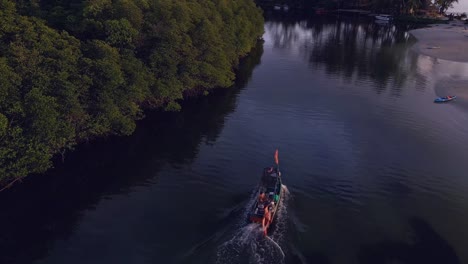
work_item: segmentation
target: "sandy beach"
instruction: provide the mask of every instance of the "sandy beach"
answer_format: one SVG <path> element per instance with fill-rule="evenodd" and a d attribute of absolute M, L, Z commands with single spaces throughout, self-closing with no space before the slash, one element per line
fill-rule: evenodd
<path fill-rule="evenodd" d="M 431 27 L 418 29 L 409 32 L 419 40 L 413 47 L 413 50 L 419 53 L 429 56 L 446 60 L 461 62 L 468 62 L 468 26 L 461 21 L 453 21 L 448 24 L 444 24 L 432 25 Z"/>
<path fill-rule="evenodd" d="M 411 48 L 416 52 L 432 57 L 445 60 L 466 63 L 468 63 L 468 26 L 461 21 L 454 21 L 447 24 L 432 25 L 431 27 L 409 31 L 413 36 L 417 38 L 417 43 Z M 468 111 L 468 76 L 448 76 L 436 82 L 434 89 L 437 96 L 457 95 L 457 100 L 453 104 L 464 111 Z"/>

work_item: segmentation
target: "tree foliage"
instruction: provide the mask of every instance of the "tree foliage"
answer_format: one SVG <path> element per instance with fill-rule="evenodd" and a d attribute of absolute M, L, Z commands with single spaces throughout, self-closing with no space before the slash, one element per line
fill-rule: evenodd
<path fill-rule="evenodd" d="M 415 14 L 418 9 L 425 9 L 434 3 L 438 7 L 441 13 L 445 12 L 453 3 L 458 2 L 458 0 L 284 0 L 275 2 L 278 3 L 289 4 L 290 6 L 297 7 L 311 8 L 320 7 L 330 9 L 369 9 L 375 12 L 381 12 L 395 14 Z M 270 0 L 254 0 L 260 5 L 266 7 L 270 7 L 274 1 Z"/>
<path fill-rule="evenodd" d="M 237 66 L 239 58 L 247 54 L 263 31 L 263 19 L 260 11 L 251 0 L 186 0 L 182 1 L 164 0 L 34 0 L 26 1 L 0 0 L 0 96 L 0 182 L 7 182 L 31 173 L 43 172 L 50 167 L 53 154 L 72 148 L 80 141 L 111 134 L 128 135 L 135 130 L 135 120 L 142 118 L 142 106 L 153 107 L 163 107 L 169 110 L 176 110 L 180 108 L 177 102 L 188 89 L 206 89 L 231 86 L 234 79 L 233 69 Z"/>
<path fill-rule="evenodd" d="M 438 7 L 441 14 L 445 12 L 448 8 L 452 7 L 454 3 L 458 3 L 458 0 L 435 0 L 435 3 Z"/>

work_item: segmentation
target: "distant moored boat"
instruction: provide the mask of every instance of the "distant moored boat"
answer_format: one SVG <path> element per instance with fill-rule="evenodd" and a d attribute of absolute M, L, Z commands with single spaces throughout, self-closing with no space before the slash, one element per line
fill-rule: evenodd
<path fill-rule="evenodd" d="M 377 15 L 375 17 L 376 20 L 385 21 L 390 21 L 394 18 L 391 15 L 381 14 Z"/>
<path fill-rule="evenodd" d="M 435 103 L 439 103 L 451 101 L 457 98 L 457 96 L 446 96 L 444 97 L 440 97 L 435 99 L 434 101 Z"/>

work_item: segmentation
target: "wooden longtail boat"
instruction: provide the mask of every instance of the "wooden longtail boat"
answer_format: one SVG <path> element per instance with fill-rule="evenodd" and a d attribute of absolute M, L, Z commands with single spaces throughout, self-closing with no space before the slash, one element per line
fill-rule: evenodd
<path fill-rule="evenodd" d="M 249 221 L 254 223 L 258 223 L 262 224 L 263 231 L 265 236 L 267 235 L 268 229 L 274 220 L 277 213 L 282 196 L 282 185 L 281 172 L 279 171 L 278 152 L 277 150 L 275 153 L 275 161 L 277 165 L 276 168 L 272 167 L 265 168 L 261 177 L 260 182 L 256 194 L 256 200 L 251 208 L 249 212 Z"/>

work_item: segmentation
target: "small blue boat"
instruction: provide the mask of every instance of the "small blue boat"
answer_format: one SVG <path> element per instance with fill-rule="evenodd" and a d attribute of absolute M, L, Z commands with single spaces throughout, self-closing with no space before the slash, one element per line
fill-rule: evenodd
<path fill-rule="evenodd" d="M 437 103 L 448 102 L 453 100 L 457 98 L 457 96 L 446 96 L 444 97 L 440 97 L 435 99 L 434 102 Z"/>

